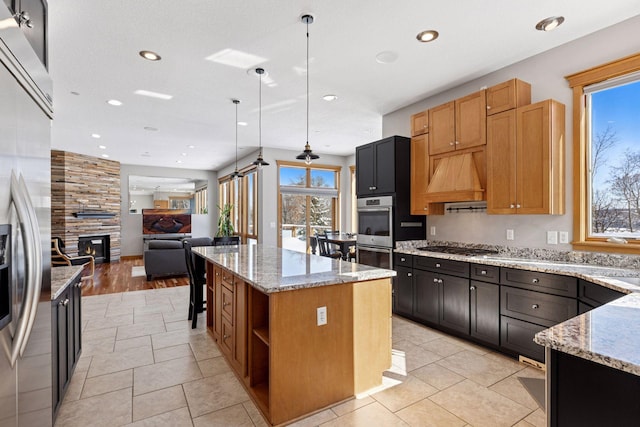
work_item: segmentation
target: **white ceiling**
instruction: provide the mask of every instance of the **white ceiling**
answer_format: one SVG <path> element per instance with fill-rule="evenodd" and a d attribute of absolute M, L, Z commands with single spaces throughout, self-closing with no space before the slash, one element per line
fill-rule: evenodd
<path fill-rule="evenodd" d="M 301 151 L 305 142 L 305 72 L 306 48 L 305 25 L 300 22 L 301 15 L 311 13 L 316 20 L 310 27 L 310 144 L 317 154 L 351 155 L 355 147 L 381 137 L 382 115 L 564 43 L 640 14 L 640 0 L 518 0 L 401 0 L 266 0 L 182 0 L 49 0 L 49 59 L 54 88 L 53 148 L 94 156 L 108 154 L 110 159 L 127 164 L 217 170 L 234 161 L 235 111 L 231 98 L 240 98 L 239 120 L 249 124 L 238 129 L 239 157 L 249 154 L 258 147 L 258 79 L 241 69 L 204 60 L 209 56 L 228 48 L 265 58 L 258 64 L 269 73 L 262 90 L 262 142 L 263 146 Z M 544 33 L 533 29 L 538 20 L 555 15 L 565 16 L 565 23 L 553 32 Z M 432 43 L 418 43 L 416 33 L 430 29 L 439 30 L 440 38 Z M 376 54 L 386 51 L 397 53 L 397 61 L 387 64 L 376 63 Z M 139 89 L 173 95 L 168 101 L 133 94 Z M 152 50 L 163 56 L 160 62 L 145 61 L 137 53 L 142 50 Z M 329 103 L 321 99 L 324 94 L 337 94 L 338 100 Z M 118 98 L 124 105 L 114 108 L 105 101 Z M 94 133 L 101 134 L 100 140 L 90 137 Z"/>

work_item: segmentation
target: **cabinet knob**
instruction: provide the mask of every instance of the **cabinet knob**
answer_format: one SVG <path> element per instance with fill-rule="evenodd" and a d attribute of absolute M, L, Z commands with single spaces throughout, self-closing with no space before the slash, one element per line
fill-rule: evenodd
<path fill-rule="evenodd" d="M 459 141 L 455 141 L 455 145 L 459 145 Z"/>
<path fill-rule="evenodd" d="M 470 289 L 472 291 L 473 291 L 477 288 L 475 286 L 471 286 Z"/>
<path fill-rule="evenodd" d="M 69 300 L 67 297 L 66 299 L 60 302 L 59 303 L 60 306 L 67 306 L 69 302 Z"/>
<path fill-rule="evenodd" d="M 491 108 L 491 106 L 487 105 L 486 108 L 488 110 L 492 109 Z"/>
<path fill-rule="evenodd" d="M 515 207 L 515 205 L 514 204 L 510 204 L 510 209 L 514 209 Z"/>
<path fill-rule="evenodd" d="M 427 211 L 428 209 L 428 207 L 424 207 L 423 210 Z"/>
<path fill-rule="evenodd" d="M 539 308 L 539 305 L 537 304 L 533 304 L 532 306 L 532 310 L 533 309 L 535 310 Z"/>
<path fill-rule="evenodd" d="M 19 26 L 23 26 L 23 25 L 29 28 L 33 28 L 34 26 L 33 21 L 30 20 L 30 18 L 29 13 L 25 11 L 22 11 L 18 14 L 13 15 L 18 18 L 18 24 Z"/>
<path fill-rule="evenodd" d="M 405 262 L 406 260 L 406 258 L 402 257 L 400 258 L 401 262 Z"/>
<path fill-rule="evenodd" d="M 223 302 L 223 307 L 225 307 L 229 305 L 231 305 L 231 303 L 229 302 L 225 302 L 227 301 Z"/>
<path fill-rule="evenodd" d="M 532 283 L 536 284 L 539 283 L 539 279 L 538 278 L 534 278 L 533 280 L 532 278 Z"/>
<path fill-rule="evenodd" d="M 454 145 L 454 142 L 450 142 L 449 145 L 452 146 Z"/>
<path fill-rule="evenodd" d="M 231 337 L 228 335 L 223 335 L 223 340 L 227 341 L 225 340 Z"/>
<path fill-rule="evenodd" d="M 441 284 L 443 283 L 443 280 L 442 279 L 438 279 L 438 283 Z"/>
<path fill-rule="evenodd" d="M 434 283 L 438 283 L 438 278 L 434 278 L 433 281 Z"/>
<path fill-rule="evenodd" d="M 522 205 L 518 204 L 517 203 L 516 208 L 521 208 L 521 206 Z"/>
<path fill-rule="evenodd" d="M 440 268 L 441 266 L 441 264 L 440 263 L 436 263 L 435 266 L 436 268 Z"/>
<path fill-rule="evenodd" d="M 480 275 L 487 275 L 487 271 L 485 270 L 481 270 Z"/>
<path fill-rule="evenodd" d="M 410 271 L 408 274 L 407 272 L 407 277 L 412 277 L 412 273 Z"/>

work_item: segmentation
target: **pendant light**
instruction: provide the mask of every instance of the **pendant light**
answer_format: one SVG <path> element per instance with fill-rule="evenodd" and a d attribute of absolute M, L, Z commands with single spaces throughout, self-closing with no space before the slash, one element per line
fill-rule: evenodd
<path fill-rule="evenodd" d="M 266 71 L 262 68 L 256 68 L 255 72 L 259 77 L 259 153 L 257 159 L 253 163 L 259 169 L 263 169 L 261 168 L 270 164 L 263 159 L 262 149 L 261 138 L 261 108 L 262 104 L 261 97 L 262 77 Z"/>
<path fill-rule="evenodd" d="M 234 172 L 230 175 L 231 179 L 235 180 L 244 176 L 244 174 L 238 171 L 238 105 L 241 101 L 237 99 L 233 99 L 232 101 L 235 105 L 235 168 Z"/>
<path fill-rule="evenodd" d="M 313 16 L 309 15 L 302 15 L 301 21 L 306 24 L 306 143 L 303 152 L 295 158 L 299 160 L 304 160 L 307 165 L 311 164 L 313 160 L 319 159 L 318 155 L 313 153 L 309 144 L 309 33 L 308 29 L 309 25 L 313 23 Z"/>

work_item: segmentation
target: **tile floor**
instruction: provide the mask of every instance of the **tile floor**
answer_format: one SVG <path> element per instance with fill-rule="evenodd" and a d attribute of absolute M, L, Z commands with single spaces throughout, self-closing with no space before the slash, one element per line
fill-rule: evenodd
<path fill-rule="evenodd" d="M 83 352 L 58 415 L 56 427 L 87 426 L 263 426 L 267 425 L 206 332 L 204 318 L 199 318 L 198 329 L 192 330 L 187 319 L 188 286 L 83 297 Z M 383 386 L 377 391 L 343 403 L 296 422 L 294 426 L 492 426 L 545 426 L 545 416 L 518 381 L 517 377 L 543 378 L 543 373 L 494 352 L 399 318 L 393 318 L 393 367 L 385 373 Z"/>

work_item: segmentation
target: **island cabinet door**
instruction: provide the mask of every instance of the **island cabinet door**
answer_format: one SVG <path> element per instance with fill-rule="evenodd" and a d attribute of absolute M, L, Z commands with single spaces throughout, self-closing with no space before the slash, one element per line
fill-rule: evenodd
<path fill-rule="evenodd" d="M 247 375 L 247 289 L 248 285 L 242 280 L 236 277 L 235 280 L 235 287 L 233 295 L 234 301 L 234 326 L 233 331 L 234 337 L 233 342 L 232 363 L 237 373 L 243 378 Z"/>
<path fill-rule="evenodd" d="M 437 274 L 435 273 L 414 269 L 414 290 L 415 294 L 414 309 L 414 316 L 419 319 L 435 324 L 439 324 L 439 307 L 440 309 L 439 297 L 440 287 Z"/>

